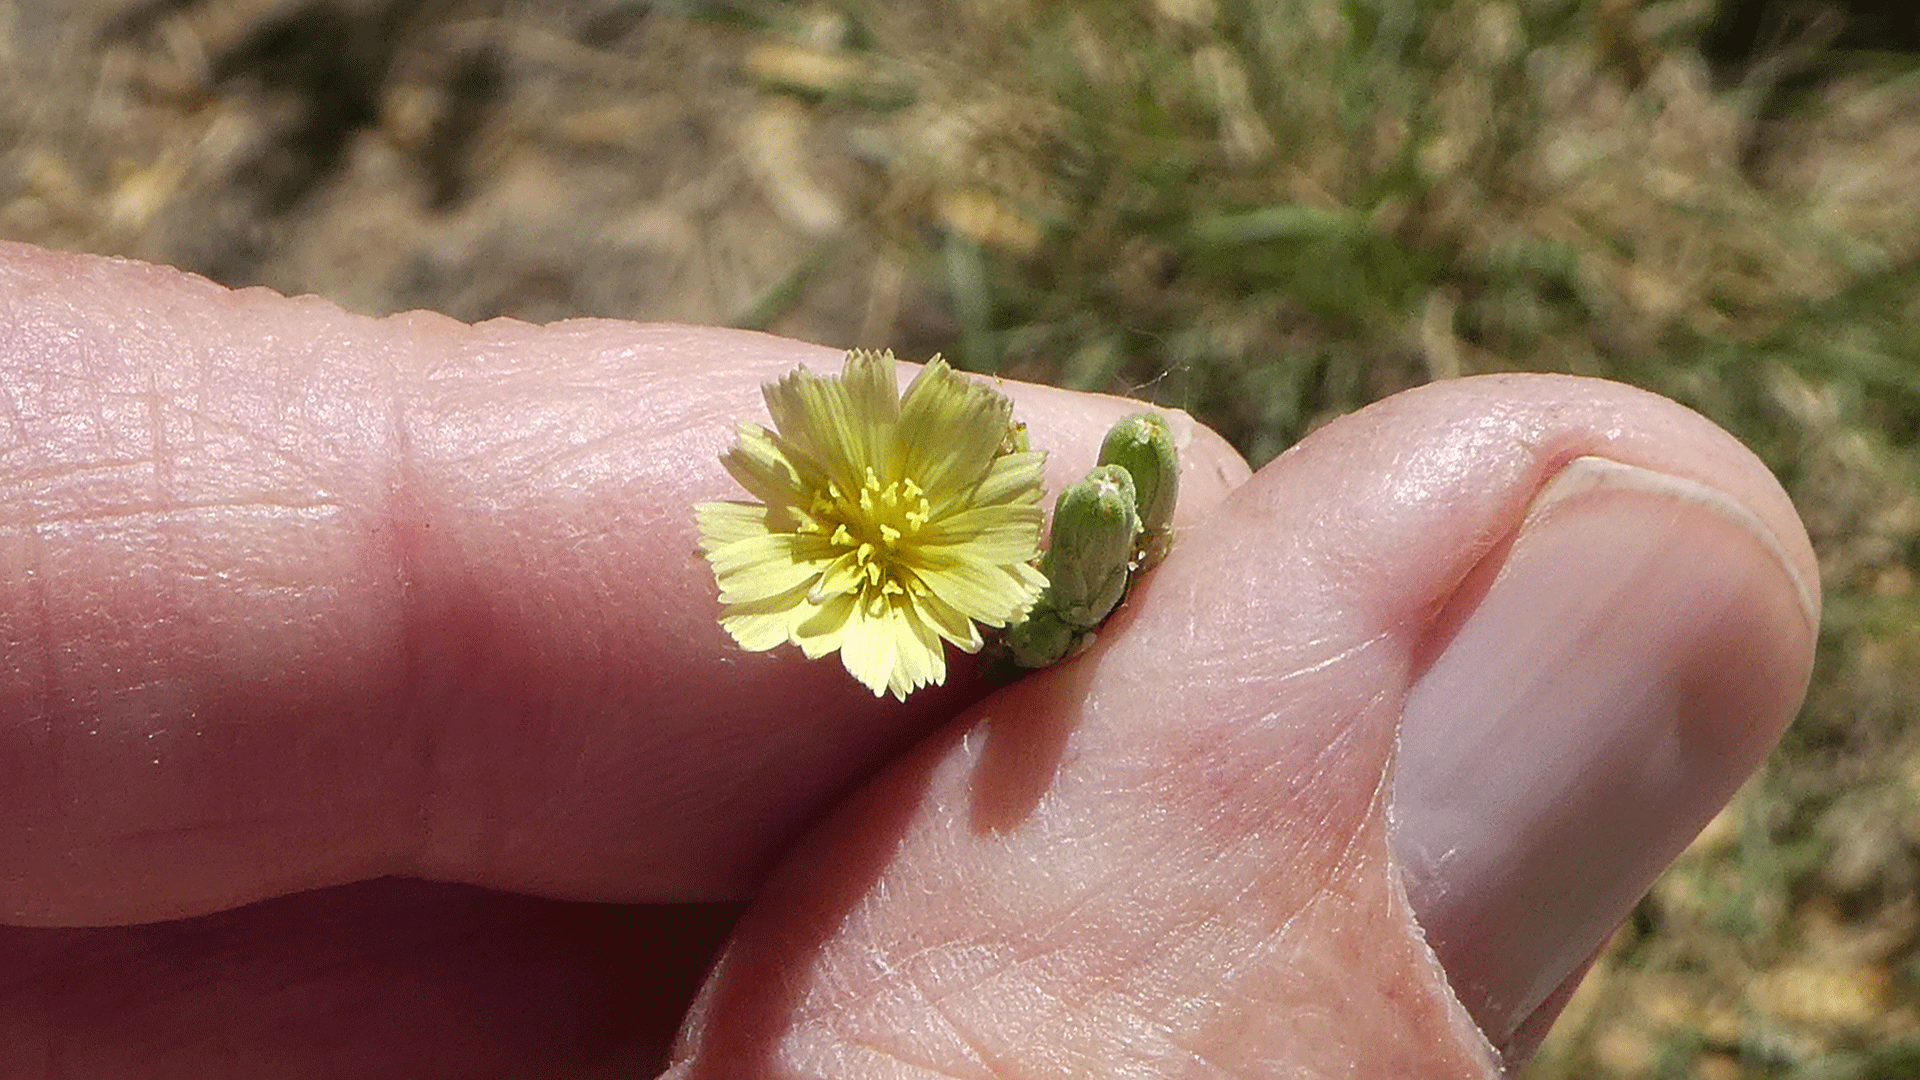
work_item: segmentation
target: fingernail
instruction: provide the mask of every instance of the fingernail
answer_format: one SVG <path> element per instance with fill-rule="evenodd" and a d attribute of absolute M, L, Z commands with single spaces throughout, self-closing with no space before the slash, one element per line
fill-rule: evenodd
<path fill-rule="evenodd" d="M 1598 457 L 1569 462 L 1536 496 L 1510 546 L 1470 581 L 1441 625 L 1458 627 L 1411 691 L 1404 715 L 1393 792 L 1394 842 L 1415 914 L 1465 1006 L 1501 1048 L 1601 943 L 1665 867 L 1758 763 L 1800 703 L 1817 609 L 1813 592 L 1762 520 L 1730 495 L 1701 483 Z"/>

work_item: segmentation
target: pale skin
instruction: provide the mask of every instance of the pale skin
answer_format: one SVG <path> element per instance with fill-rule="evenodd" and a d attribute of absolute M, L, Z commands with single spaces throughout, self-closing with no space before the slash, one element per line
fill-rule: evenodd
<path fill-rule="evenodd" d="M 1800 702 L 1814 645 L 1818 573 L 1792 506 L 1756 459 L 1701 417 L 1640 391 L 1588 380 L 1522 376 L 1429 386 L 1333 424 L 1253 476 L 1222 440 L 1177 416 L 1184 471 L 1176 547 L 1084 654 L 996 693 L 969 673 L 896 704 L 790 649 L 746 655 L 719 630 L 712 576 L 695 550 L 692 503 L 738 495 L 716 460 L 738 417 L 759 419 L 757 385 L 799 364 L 837 371 L 837 351 L 758 334 L 601 321 L 466 326 L 432 314 L 363 320 L 318 300 L 225 290 L 174 271 L 0 244 L 0 961 L 0 1077 L 403 1077 L 950 1078 L 1367 1076 L 1488 1077 L 1530 1053 L 1585 959 L 1654 874 L 1756 765 Z M 1104 430 L 1136 403 L 1007 383 L 1057 486 L 1087 471 Z M 729 960 L 702 974 L 729 932 Z"/>

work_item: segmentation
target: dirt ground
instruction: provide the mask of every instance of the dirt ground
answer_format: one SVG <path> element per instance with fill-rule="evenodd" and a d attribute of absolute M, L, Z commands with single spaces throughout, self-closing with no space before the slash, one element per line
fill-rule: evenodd
<path fill-rule="evenodd" d="M 859 38 L 833 4 L 792 4 L 770 25 L 763 5 L 685 0 L 0 0 L 0 237 L 178 265 L 226 283 L 321 295 L 369 315 L 425 307 L 468 320 L 592 315 L 757 327 L 821 343 L 935 353 L 1102 390 L 1149 387 L 1180 364 L 1132 359 L 1129 333 L 1047 307 L 1101 269 L 1100 301 L 1124 316 L 1183 328 L 1149 335 L 1166 354 L 1307 357 L 1223 365 L 1181 400 L 1262 461 L 1325 415 L 1423 378 L 1510 365 L 1637 376 L 1609 357 L 1674 354 L 1707 359 L 1644 380 L 1734 425 L 1738 408 L 1787 417 L 1768 454 L 1809 516 L 1839 616 L 1795 756 L 1712 827 L 1603 957 L 1532 1076 L 1880 1079 L 1920 1076 L 1920 737 L 1914 729 L 1912 596 L 1920 510 L 1909 488 L 1918 372 L 1895 351 L 1861 377 L 1776 365 L 1750 390 L 1723 378 L 1723 351 L 1846 339 L 1856 356 L 1870 327 L 1847 276 L 1868 263 L 1893 275 L 1894 298 L 1868 313 L 1905 349 L 1920 318 L 1915 279 L 1920 153 L 1913 79 L 1854 93 L 1793 50 L 1920 50 L 1920 24 L 1896 5 L 1732 4 L 1692 41 L 1718 58 L 1668 63 L 1675 26 L 1707 24 L 1708 0 L 1535 3 L 1580 11 L 1582 40 L 1622 81 L 1560 79 L 1582 125 L 1513 155 L 1549 172 L 1645 117 L 1645 146 L 1627 146 L 1640 172 L 1513 208 L 1477 161 L 1511 151 L 1495 128 L 1479 149 L 1441 133 L 1416 154 L 1441 194 L 1379 198 L 1352 215 L 1342 180 L 1406 142 L 1408 124 L 1376 123 L 1339 162 L 1294 164 L 1279 188 L 1243 187 L 1253 203 L 1287 192 L 1293 216 L 1214 214 L 1190 251 L 1168 231 L 1089 241 L 1048 263 L 1052 230 L 1087 170 L 1059 140 L 1061 110 L 1013 61 L 991 81 L 948 70 L 945 99 L 912 76 L 944 68 L 900 43 L 942 41 L 937 8 L 962 23 L 993 3 L 913 4 L 893 54 Z M 1225 67 L 1209 68 L 1201 0 L 1155 0 L 1153 17 L 1202 72 L 1215 160 L 1246 172 L 1287 135 Z M 1206 244 L 1267 242 L 1313 232 L 1309 263 L 1349 270 L 1360 298 L 1302 293 L 1284 258 L 1254 285 L 1205 277 Z M 1498 66 L 1511 5 L 1487 0 L 1457 68 L 1436 68 L 1436 106 L 1490 109 L 1504 74 L 1470 85 L 1449 72 Z M 1729 159 L 1771 186 L 1721 198 L 1708 188 Z M 1684 214 L 1634 218 L 1649 192 L 1685 195 Z M 1792 194 L 1801 209 L 1761 236 L 1762 201 Z M 1009 266 L 1028 296 L 982 284 L 987 266 Z M 1545 46 L 1509 65 L 1537 74 L 1563 53 Z M 1160 213 L 1090 197 L 1088 216 Z M 1283 303 L 1235 306 L 1255 289 L 1290 290 Z M 1874 405 L 1874 386 L 1905 387 L 1900 409 Z M 1547 238 L 1533 245 L 1481 240 L 1509 228 Z M 1825 102 L 1804 119 L 1773 107 L 1787 99 Z M 1692 113 L 1646 107 L 1658 95 L 1702 104 Z M 1065 343 L 1052 368 L 1020 359 Z M 1833 226 L 1803 247 L 1780 237 Z"/>
<path fill-rule="evenodd" d="M 847 342 L 870 316 L 872 248 L 858 239 L 858 164 L 817 153 L 797 113 L 738 77 L 743 36 L 722 26 L 650 14 L 645 5 L 608 3 L 502 5 L 497 3 L 59 2 L 0 4 L 12 77 L 6 119 L 16 180 L 0 212 L 0 232 L 54 246 L 131 255 L 192 269 L 223 282 L 321 294 L 367 314 L 426 307 L 472 321 L 502 314 L 541 322 L 579 314 L 736 324 L 797 271 L 813 286 L 769 328 L 812 340 Z M 877 312 L 872 332 L 892 340 L 900 313 Z M 831 246 L 833 266 L 812 265 Z"/>

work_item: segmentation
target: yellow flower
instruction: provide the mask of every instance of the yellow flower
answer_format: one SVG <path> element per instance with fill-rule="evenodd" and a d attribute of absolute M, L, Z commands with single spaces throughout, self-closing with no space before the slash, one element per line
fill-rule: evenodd
<path fill-rule="evenodd" d="M 1011 424 L 1011 402 L 989 386 L 962 377 L 936 356 L 900 397 L 893 354 L 850 351 L 841 377 L 817 376 L 802 368 L 762 388 L 776 431 L 742 421 L 734 445 L 721 457 L 726 469 L 761 503 L 709 502 L 696 505 L 701 548 L 712 564 L 724 606 L 720 625 L 745 649 L 761 652 L 792 641 L 812 660 L 837 650 L 847 671 L 874 692 L 903 699 L 916 688 L 945 681 L 944 639 L 971 653 L 983 646 L 978 624 L 1000 628 L 1025 613 L 1047 581 L 1033 565 L 1041 539 L 1042 453 L 1027 451 Z"/>

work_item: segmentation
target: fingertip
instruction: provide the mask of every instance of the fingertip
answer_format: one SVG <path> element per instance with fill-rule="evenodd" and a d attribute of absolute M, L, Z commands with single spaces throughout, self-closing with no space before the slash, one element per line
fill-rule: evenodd
<path fill-rule="evenodd" d="M 1408 694 L 1394 784 L 1395 848 L 1405 867 L 1415 911 L 1464 1000 L 1494 1041 L 1505 1045 L 1611 932 L 1660 871 L 1750 774 L 1790 720 L 1807 687 L 1816 628 L 1811 601 L 1778 540 L 1753 512 L 1716 488 L 1671 474 L 1585 455 L 1565 465 L 1533 499 L 1510 544 L 1489 559 L 1491 584 L 1471 595 L 1454 633 Z"/>

